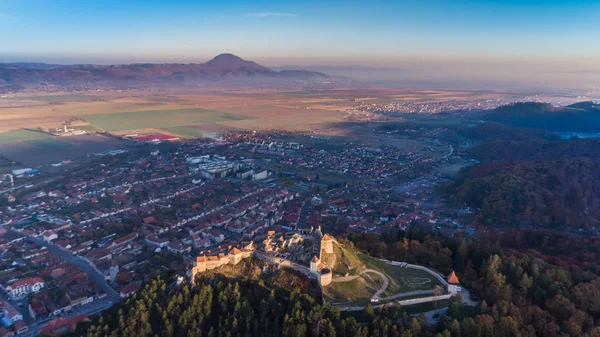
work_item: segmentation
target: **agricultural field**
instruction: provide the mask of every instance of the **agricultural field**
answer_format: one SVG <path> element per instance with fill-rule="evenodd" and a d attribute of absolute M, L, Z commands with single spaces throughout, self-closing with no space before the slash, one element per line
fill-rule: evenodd
<path fill-rule="evenodd" d="M 495 99 L 512 96 L 506 93 L 445 90 L 424 90 L 381 88 L 341 88 L 320 90 L 284 88 L 280 90 L 263 88 L 221 88 L 217 87 L 195 88 L 173 88 L 155 91 L 99 92 L 53 94 L 15 94 L 0 97 L 0 132 L 39 127 L 46 129 L 59 127 L 74 116 L 89 117 L 90 122 L 107 131 L 120 130 L 156 129 L 215 123 L 228 127 L 253 130 L 270 129 L 312 130 L 345 121 L 345 111 L 351 110 L 356 104 L 356 99 L 377 103 L 396 101 L 437 102 L 441 100 L 464 99 Z M 417 116 L 407 116 L 407 122 L 429 124 L 449 123 L 454 124 L 462 121 L 450 121 L 446 118 L 434 119 Z M 194 135 L 196 130 L 184 129 L 179 132 Z"/>
<path fill-rule="evenodd" d="M 213 137 L 221 133 L 222 133 L 234 130 L 236 128 L 228 127 L 218 124 L 197 124 L 199 125 L 175 126 L 176 127 L 161 128 L 161 130 L 166 132 L 170 134 L 175 134 L 184 138 Z"/>
<path fill-rule="evenodd" d="M 122 147 L 130 145 L 128 142 L 100 135 L 92 135 L 61 137 L 48 137 L 32 139 L 23 138 L 19 140 L 12 140 L 9 142 L 2 142 L 4 133 L 0 133 L 0 155 L 11 160 L 21 163 L 22 166 L 29 167 L 36 167 L 60 162 L 68 159 L 70 160 L 87 156 L 94 153 Z"/>
<path fill-rule="evenodd" d="M 94 96 L 87 95 L 81 94 L 67 94 L 63 95 L 49 95 L 27 96 L 18 96 L 13 99 L 18 100 L 27 101 L 50 102 L 84 102 L 91 101 L 95 100 Z"/>
<path fill-rule="evenodd" d="M 109 132 L 143 129 L 158 129 L 187 126 L 196 124 L 213 123 L 251 119 L 251 117 L 214 110 L 195 108 L 190 109 L 179 109 L 157 110 L 111 113 L 87 115 L 81 115 L 77 117 L 85 118 L 91 124 Z"/>
<path fill-rule="evenodd" d="M 22 129 L 8 132 L 0 133 L 0 148 L 7 146 L 14 142 L 21 141 L 28 141 L 33 140 L 50 138 L 51 136 L 45 133 L 41 132 L 34 131 Z"/>

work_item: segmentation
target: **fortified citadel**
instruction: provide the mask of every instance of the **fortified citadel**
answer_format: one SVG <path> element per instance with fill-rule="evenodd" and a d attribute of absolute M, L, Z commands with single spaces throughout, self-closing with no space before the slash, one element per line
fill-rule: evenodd
<path fill-rule="evenodd" d="M 191 267 L 188 271 L 188 276 L 193 282 L 197 274 L 216 269 L 226 264 L 236 265 L 244 259 L 251 257 L 255 257 L 278 267 L 290 267 L 302 273 L 308 277 L 313 278 L 318 280 L 321 287 L 329 285 L 332 279 L 332 271 L 330 267 L 321 262 L 321 256 L 324 252 L 328 254 L 333 254 L 333 242 L 336 240 L 328 234 L 322 236 L 319 228 L 311 233 L 318 241 L 320 237 L 319 256 L 314 256 L 310 263 L 310 267 L 301 265 L 284 258 L 276 256 L 271 253 L 271 246 L 267 243 L 270 239 L 270 234 L 265 241 L 267 249 L 267 251 L 261 251 L 257 250 L 253 242 L 241 248 L 232 248 L 227 254 L 223 253 L 216 255 L 209 256 L 205 255 L 197 256 Z M 290 241 L 294 242 L 295 236 Z"/>

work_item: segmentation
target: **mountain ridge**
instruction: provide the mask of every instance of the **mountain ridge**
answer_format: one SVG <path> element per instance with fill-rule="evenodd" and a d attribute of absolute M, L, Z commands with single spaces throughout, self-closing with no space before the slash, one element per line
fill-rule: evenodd
<path fill-rule="evenodd" d="M 331 77 L 325 73 L 304 70 L 276 71 L 252 61 L 245 60 L 233 54 L 223 53 L 204 63 L 143 63 L 104 65 L 85 64 L 75 65 L 48 65 L 40 63 L 0 63 L 0 85 L 22 85 L 27 86 L 44 84 L 67 85 L 77 85 L 90 84 L 99 85 L 106 84 L 115 85 L 122 84 L 126 85 L 148 83 L 156 84 L 164 83 L 198 84 L 203 82 L 228 81 L 245 81 L 253 79 L 258 79 L 268 81 L 293 80 L 310 80 Z"/>

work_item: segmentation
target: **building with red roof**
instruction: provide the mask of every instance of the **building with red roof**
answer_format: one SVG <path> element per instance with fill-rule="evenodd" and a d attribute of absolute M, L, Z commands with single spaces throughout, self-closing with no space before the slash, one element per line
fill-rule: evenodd
<path fill-rule="evenodd" d="M 451 293 L 456 294 L 459 290 L 460 292 L 459 280 L 457 276 L 453 270 L 450 275 L 449 274 L 447 278 L 448 286 L 448 291 Z"/>
<path fill-rule="evenodd" d="M 41 333 L 44 335 L 53 336 L 57 336 L 65 333 L 69 331 L 74 331 L 78 324 L 82 322 L 87 322 L 90 320 L 86 314 L 82 314 L 73 317 L 59 318 L 49 321 L 46 325 L 41 328 Z"/>
<path fill-rule="evenodd" d="M 123 288 L 120 292 L 120 296 L 123 298 L 128 297 L 134 294 L 139 290 L 141 289 L 141 286 L 139 284 L 133 283 Z"/>
<path fill-rule="evenodd" d="M 25 296 L 33 292 L 39 292 L 44 286 L 44 281 L 39 277 L 31 277 L 27 278 L 21 279 L 4 286 L 4 290 L 14 299 L 20 298 Z"/>

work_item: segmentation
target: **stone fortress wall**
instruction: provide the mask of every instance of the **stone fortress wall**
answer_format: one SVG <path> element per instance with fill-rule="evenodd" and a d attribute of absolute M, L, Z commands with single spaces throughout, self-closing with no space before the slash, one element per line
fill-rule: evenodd
<path fill-rule="evenodd" d="M 321 254 L 324 252 L 328 254 L 333 254 L 333 243 L 340 244 L 331 236 L 325 233 L 320 239 L 319 256 L 315 256 L 311 261 L 309 267 L 304 266 L 281 257 L 277 257 L 266 252 L 256 251 L 252 242 L 241 249 L 234 248 L 227 254 L 221 254 L 214 256 L 198 256 L 187 274 L 193 282 L 196 274 L 215 269 L 227 264 L 237 265 L 241 260 L 253 256 L 279 268 L 286 267 L 292 268 L 310 278 L 316 279 L 319 283 L 321 287 L 325 287 L 332 282 L 333 274 L 332 270 L 321 263 Z M 391 265 L 422 270 L 428 273 L 437 279 L 447 290 L 449 294 L 438 296 L 410 299 L 399 301 L 402 304 L 412 304 L 428 302 L 453 297 L 457 292 L 457 284 L 449 284 L 443 276 L 427 267 L 400 262 L 381 259 L 380 260 Z M 320 231 L 316 231 L 317 239 L 320 235 Z"/>
<path fill-rule="evenodd" d="M 228 254 L 222 254 L 211 256 L 198 256 L 188 271 L 188 276 L 191 281 L 195 280 L 195 276 L 200 273 L 215 269 L 227 264 L 236 265 L 242 260 L 249 257 L 256 257 L 278 268 L 287 267 L 291 268 L 301 273 L 310 278 L 316 279 L 322 287 L 329 285 L 332 280 L 332 271 L 328 268 L 320 267 L 320 252 L 319 257 L 314 257 L 319 261 L 315 264 L 312 260 L 309 268 L 284 258 L 272 255 L 267 252 L 257 251 L 252 243 L 241 249 L 233 248 Z M 321 238 L 319 252 L 323 250 L 328 253 L 333 253 L 333 241 L 337 242 L 333 237 L 327 234 L 321 237 L 320 231 L 316 231 L 317 238 Z"/>

